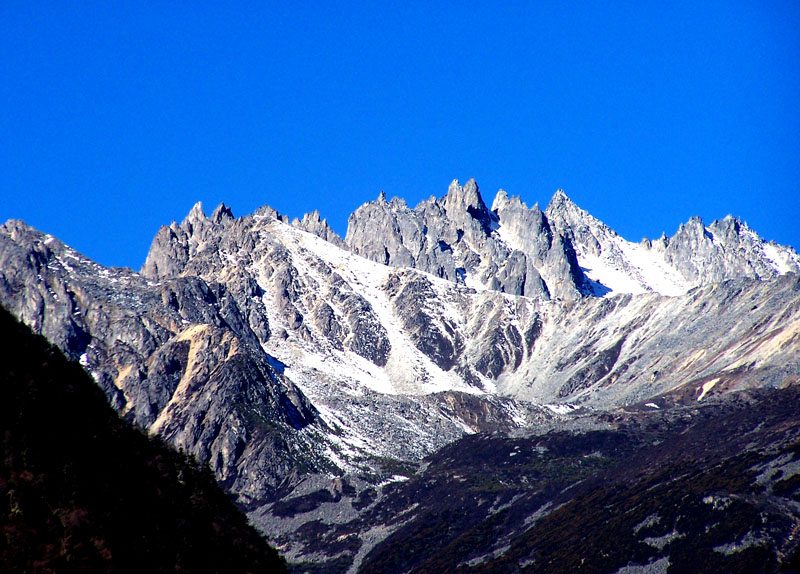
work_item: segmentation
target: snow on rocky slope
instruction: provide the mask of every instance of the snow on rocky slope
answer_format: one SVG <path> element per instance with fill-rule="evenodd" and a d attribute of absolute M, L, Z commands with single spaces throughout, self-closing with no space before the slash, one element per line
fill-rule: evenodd
<path fill-rule="evenodd" d="M 312 474 L 375 473 L 382 480 L 395 474 L 386 460 L 418 460 L 463 435 L 483 431 L 518 431 L 558 423 L 584 410 L 704 401 L 746 386 L 779 386 L 800 376 L 800 261 L 792 249 L 767 243 L 733 217 L 706 226 L 694 218 L 671 237 L 633 245 L 557 193 L 544 212 L 500 191 L 489 210 L 472 180 L 462 187 L 454 181 L 443 198 L 430 198 L 412 210 L 404 202 L 382 196 L 355 211 L 344 242 L 315 213 L 293 223 L 267 206 L 238 219 L 222 204 L 207 217 L 198 203 L 184 220 L 159 229 L 141 273 L 98 266 L 57 240 L 14 220 L 0 226 L 0 303 L 91 371 L 112 405 L 130 419 L 208 463 L 219 479 L 255 517 Z"/>
<path fill-rule="evenodd" d="M 537 204 L 531 207 L 500 189 L 489 209 L 484 203 L 476 183 L 472 179 L 462 186 L 454 180 L 443 197 L 427 199 L 412 209 L 401 199 L 387 200 L 385 194 L 359 207 L 350 217 L 345 244 L 353 252 L 380 263 L 398 267 L 411 267 L 472 287 L 543 299 L 574 299 L 584 295 L 607 297 L 626 293 L 635 294 L 653 292 L 669 296 L 681 295 L 694 287 L 742 277 L 769 279 L 788 272 L 800 272 L 800 256 L 791 248 L 764 241 L 743 222 L 730 216 L 706 226 L 697 217 L 680 226 L 674 236 L 632 243 L 573 203 L 562 190 L 557 191 L 543 212 Z M 310 223 L 308 229 L 320 234 Z"/>
<path fill-rule="evenodd" d="M 575 205 L 560 189 L 552 199 L 545 212 L 549 221 L 575 248 L 577 259 L 588 280 L 590 293 L 600 296 L 611 296 L 622 293 L 635 293 L 653 292 L 670 296 L 682 295 L 694 287 L 741 277 L 768 279 L 789 272 L 800 273 L 800 257 L 792 248 L 766 242 L 745 224 L 731 215 L 706 227 L 698 217 L 682 225 L 673 237 L 664 237 L 654 240 L 643 239 L 639 244 L 627 241 L 606 225 Z"/>

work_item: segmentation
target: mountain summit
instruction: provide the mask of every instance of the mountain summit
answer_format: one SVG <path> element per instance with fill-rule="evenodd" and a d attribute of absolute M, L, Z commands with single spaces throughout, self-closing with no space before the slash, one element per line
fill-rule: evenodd
<path fill-rule="evenodd" d="M 377 262 L 398 267 L 412 267 L 452 281 L 511 294 L 548 299 L 552 297 L 579 298 L 583 278 L 573 253 L 560 239 L 552 234 L 545 221 L 522 209 L 522 204 L 508 204 L 502 211 L 502 216 L 523 234 L 505 234 L 501 212 L 487 208 L 473 179 L 462 188 L 456 180 L 450 184 L 447 194 L 439 199 L 432 197 L 410 210 L 403 202 L 375 202 L 364 204 L 350 216 L 345 242 L 352 252 Z"/>
<path fill-rule="evenodd" d="M 182 222 L 158 229 L 142 271 L 101 267 L 51 236 L 12 219 L 0 227 L 0 304 L 87 369 L 118 413 L 206 464 L 256 526 L 284 537 L 282 550 L 291 561 L 320 560 L 315 544 L 324 524 L 345 524 L 373 508 L 426 457 L 464 436 L 477 433 L 529 434 L 569 428 L 579 432 L 615 424 L 624 413 L 646 413 L 722 401 L 744 390 L 780 388 L 800 378 L 800 260 L 792 249 L 768 243 L 734 217 L 708 224 L 692 218 L 672 237 L 631 244 L 558 191 L 544 211 L 500 190 L 488 208 L 474 180 L 462 186 L 455 180 L 441 198 L 433 196 L 413 208 L 384 194 L 356 209 L 342 241 L 316 212 L 294 221 L 267 207 L 237 218 L 223 203 L 208 217 L 198 203 Z M 340 532 L 325 551 L 342 552 L 352 572 L 391 528 L 352 539 Z"/>
<path fill-rule="evenodd" d="M 697 217 L 680 226 L 674 237 L 631 243 L 577 205 L 561 189 L 556 192 L 543 213 L 536 204 L 530 210 L 522 201 L 500 190 L 488 210 L 473 179 L 463 187 L 453 180 L 443 198 L 425 200 L 412 210 L 402 200 L 380 201 L 364 204 L 350 217 L 345 244 L 355 253 L 377 262 L 398 267 L 413 267 L 453 281 L 461 281 L 471 286 L 531 297 L 573 299 L 584 295 L 609 296 L 624 293 L 656 292 L 665 295 L 680 295 L 694 287 L 741 277 L 767 279 L 789 272 L 800 272 L 800 258 L 793 249 L 766 242 L 739 220 L 729 216 L 706 227 Z"/>

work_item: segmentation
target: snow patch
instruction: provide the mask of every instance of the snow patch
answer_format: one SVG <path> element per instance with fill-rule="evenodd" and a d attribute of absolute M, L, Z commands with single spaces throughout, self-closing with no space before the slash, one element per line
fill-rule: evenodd
<path fill-rule="evenodd" d="M 672 296 L 677 296 L 686 292 L 691 286 L 679 272 L 664 260 L 661 254 L 640 244 L 629 242 L 620 237 L 616 237 L 616 242 L 626 259 L 635 269 L 642 282 L 648 288 L 663 295 Z"/>
<path fill-rule="evenodd" d="M 762 247 L 764 255 L 773 268 L 780 274 L 785 274 L 793 271 L 797 271 L 797 267 L 790 264 L 791 259 L 792 260 L 791 255 L 782 250 L 775 244 L 765 242 Z M 797 263 L 795 260 L 791 263 Z"/>
<path fill-rule="evenodd" d="M 591 253 L 578 254 L 578 260 L 586 276 L 593 282 L 606 289 L 595 289 L 596 294 L 602 296 L 611 296 L 622 293 L 638 294 L 648 292 L 654 292 L 668 296 L 677 296 L 685 293 L 691 286 L 676 269 L 667 263 L 659 252 L 626 240 L 619 236 L 614 236 L 598 255 Z"/>
<path fill-rule="evenodd" d="M 547 408 L 554 413 L 562 415 L 567 414 L 580 408 L 579 406 L 572 404 L 563 403 L 565 404 L 544 404 L 543 406 Z"/>
<path fill-rule="evenodd" d="M 403 482 L 409 480 L 409 477 L 401 475 L 394 475 L 382 481 L 376 485 L 377 488 L 381 488 L 390 484 L 398 482 Z"/>
<path fill-rule="evenodd" d="M 453 371 L 444 371 L 428 357 L 417 349 L 394 314 L 391 302 L 382 287 L 389 275 L 398 270 L 374 262 L 344 250 L 314 235 L 287 225 L 275 224 L 270 231 L 282 234 L 282 243 L 292 252 L 292 263 L 302 275 L 314 278 L 319 274 L 309 262 L 309 257 L 316 257 L 325 262 L 362 296 L 368 301 L 379 321 L 386 331 L 392 349 L 386 366 L 382 368 L 352 352 L 331 349 L 330 355 L 324 357 L 310 348 L 302 359 L 304 371 L 310 367 L 335 373 L 343 378 L 352 379 L 371 390 L 385 394 L 408 394 L 421 395 L 450 390 L 457 390 L 473 394 L 481 394 L 479 390 L 467 384 Z M 463 314 L 449 304 L 436 312 L 436 317 L 448 319 L 456 323 L 463 322 Z M 452 282 L 425 274 L 437 292 L 457 288 Z M 449 296 L 439 300 L 450 301 L 455 297 Z"/>

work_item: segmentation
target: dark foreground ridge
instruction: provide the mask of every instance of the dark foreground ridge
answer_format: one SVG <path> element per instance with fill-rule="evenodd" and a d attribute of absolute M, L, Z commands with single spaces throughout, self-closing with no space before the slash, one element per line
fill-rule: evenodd
<path fill-rule="evenodd" d="M 3 462 L 0 475 L 0 572 L 285 572 L 283 560 L 247 522 L 216 483 L 210 471 L 126 424 L 109 406 L 101 390 L 78 364 L 70 362 L 43 338 L 33 334 L 0 307 L 0 329 L 4 343 L 0 349 L 0 426 Z"/>

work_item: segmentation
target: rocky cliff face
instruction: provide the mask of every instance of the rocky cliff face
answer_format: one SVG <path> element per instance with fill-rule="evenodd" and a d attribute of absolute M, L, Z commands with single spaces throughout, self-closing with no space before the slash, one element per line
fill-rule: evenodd
<path fill-rule="evenodd" d="M 345 521 L 368 506 L 382 481 L 399 480 L 407 466 L 462 436 L 477 432 L 522 432 L 563 424 L 582 413 L 630 407 L 652 410 L 699 403 L 749 387 L 777 387 L 800 376 L 800 263 L 792 249 L 769 244 L 732 217 L 706 227 L 693 219 L 673 237 L 633 245 L 557 192 L 544 212 L 500 191 L 489 210 L 473 180 L 409 209 L 402 200 L 381 198 L 358 209 L 351 217 L 344 243 L 316 213 L 292 222 L 267 206 L 238 219 L 222 204 L 207 217 L 198 203 L 183 221 L 159 229 L 141 272 L 98 266 L 54 238 L 13 220 L 0 227 L 0 303 L 90 371 L 114 408 L 143 429 L 160 436 L 208 464 L 254 521 L 299 533 L 282 550 L 297 561 L 313 551 L 300 539 L 316 520 Z M 353 499 L 330 516 L 327 497 L 344 496 L 343 491 L 316 492 L 334 476 L 355 476 Z M 304 512 L 289 512 L 280 502 L 295 498 Z"/>
<path fill-rule="evenodd" d="M 398 267 L 412 267 L 452 281 L 512 294 L 540 298 L 560 297 L 573 298 L 578 297 L 583 279 L 572 251 L 559 236 L 553 234 L 537 206 L 530 210 L 518 200 L 508 200 L 504 193 L 490 211 L 485 204 L 473 179 L 461 187 L 456 180 L 451 183 L 446 195 L 439 199 L 430 198 L 411 210 L 402 200 L 394 199 L 388 202 L 383 194 L 376 201 L 363 205 L 350 217 L 345 241 L 352 252 L 377 262 Z M 510 233 L 506 235 L 497 232 L 506 222 Z"/>
<path fill-rule="evenodd" d="M 240 495 L 242 501 L 264 499 L 298 467 L 330 466 L 317 454 L 313 435 L 324 431 L 316 412 L 301 391 L 272 366 L 270 357 L 258 347 L 258 338 L 249 326 L 247 312 L 238 306 L 230 291 L 222 283 L 207 283 L 199 277 L 176 277 L 157 283 L 126 269 L 102 268 L 55 239 L 14 220 L 0 228 L 0 296 L 5 307 L 87 369 L 105 393 L 111 405 L 140 428 L 147 429 L 210 465 L 220 480 Z"/>
<path fill-rule="evenodd" d="M 4 333 L 0 354 L 0 434 L 3 438 L 3 456 L 0 462 L 0 529 L 0 572 L 285 572 L 287 568 L 276 552 L 242 516 L 205 467 L 126 424 L 109 406 L 105 396 L 84 370 L 0 308 L 0 332 Z"/>
<path fill-rule="evenodd" d="M 623 293 L 655 292 L 666 295 L 681 295 L 696 286 L 713 284 L 740 278 L 771 279 L 788 272 L 800 273 L 800 258 L 792 248 L 766 242 L 741 221 L 729 216 L 706 227 L 700 218 L 694 218 L 679 227 L 675 235 L 654 240 L 643 239 L 639 244 L 627 241 L 607 226 L 574 204 L 563 192 L 558 191 L 544 213 L 554 228 L 575 249 L 579 263 L 585 274 L 591 294 L 602 296 Z"/>
<path fill-rule="evenodd" d="M 518 198 L 499 190 L 489 211 L 486 206 L 475 182 L 471 179 L 462 187 L 455 180 L 442 198 L 431 197 L 410 210 L 402 199 L 388 201 L 384 193 L 375 201 L 363 205 L 351 215 L 345 243 L 352 252 L 385 265 L 416 268 L 446 279 L 478 288 L 542 299 L 577 299 L 584 295 L 597 296 L 652 292 L 673 296 L 684 294 L 693 287 L 739 278 L 768 279 L 789 272 L 800 272 L 800 257 L 792 248 L 766 242 L 739 220 L 729 216 L 706 227 L 698 217 L 681 226 L 674 236 L 631 243 L 573 203 L 561 189 L 555 194 L 543 213 L 536 204 L 530 209 Z"/>
<path fill-rule="evenodd" d="M 732 277 L 745 277 L 759 279 L 769 279 L 786 272 L 798 272 L 800 268 L 800 258 L 792 249 L 766 242 L 738 218 L 728 216 L 705 227 L 700 218 L 692 218 L 688 223 L 681 225 L 674 237 L 655 245 L 663 251 L 665 260 L 676 268 L 692 284 L 703 284 L 716 283 Z"/>
<path fill-rule="evenodd" d="M 292 222 L 292 226 L 313 234 L 330 243 L 341 248 L 346 248 L 346 245 L 339 235 L 332 230 L 325 219 L 321 219 L 320 215 L 316 210 L 303 216 L 302 220 L 295 218 Z"/>

